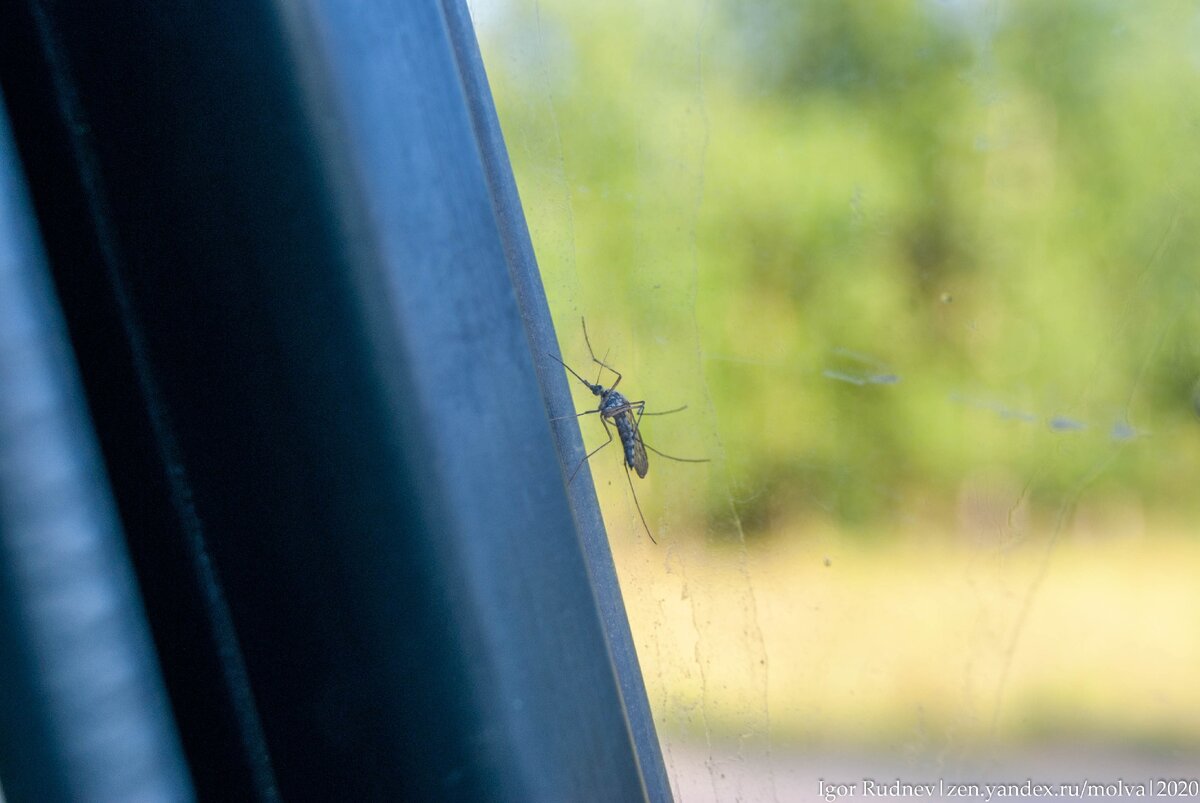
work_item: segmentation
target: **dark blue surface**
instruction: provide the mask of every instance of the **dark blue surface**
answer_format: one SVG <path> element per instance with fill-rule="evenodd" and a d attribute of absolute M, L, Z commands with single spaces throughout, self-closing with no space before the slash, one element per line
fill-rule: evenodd
<path fill-rule="evenodd" d="M 16 89 L 16 127 L 96 425 L 143 588 L 185 750 L 202 797 L 317 799 L 665 800 L 670 794 L 593 492 L 584 481 L 567 490 L 562 466 L 581 455 L 577 428 L 551 425 L 547 408 L 570 409 L 564 377 L 533 357 L 557 349 L 465 8 L 460 3 L 412 2 L 194 4 L 183 2 L 42 5 L 34 0 L 0 0 L 25 25 L 0 34 L 0 79 Z"/>
<path fill-rule="evenodd" d="M 85 409 L 60 313 L 56 304 L 3 107 L 0 103 L 0 690 L 0 777 L 9 801 L 183 801 L 193 797 L 126 551 Z"/>

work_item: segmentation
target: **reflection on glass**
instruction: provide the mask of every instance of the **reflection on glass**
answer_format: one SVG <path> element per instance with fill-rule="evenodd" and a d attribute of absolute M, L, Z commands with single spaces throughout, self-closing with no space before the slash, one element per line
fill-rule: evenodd
<path fill-rule="evenodd" d="M 653 409 L 689 408 L 642 424 L 647 441 L 670 453 L 712 457 L 705 467 L 657 462 L 637 492 L 658 546 L 645 539 L 616 452 L 600 451 L 592 464 L 676 795 L 683 800 L 816 799 L 819 783 L 905 780 L 1140 782 L 1193 769 L 1200 738 L 1200 552 L 1193 487 L 1200 470 L 1200 148 L 1200 14 L 1190 4 L 939 0 L 851 3 L 842 0 L 572 3 L 568 0 L 472 0 L 475 21 L 566 360 L 588 361 L 577 321 L 586 314 L 593 345 L 622 367 L 622 391 Z M 589 449 L 605 440 L 599 425 L 580 419 Z"/>

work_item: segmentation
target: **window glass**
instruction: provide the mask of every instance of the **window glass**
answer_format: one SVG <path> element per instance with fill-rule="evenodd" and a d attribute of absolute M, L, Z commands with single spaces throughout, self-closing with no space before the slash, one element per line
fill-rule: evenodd
<path fill-rule="evenodd" d="M 565 359 L 590 381 L 615 382 L 592 363 L 579 320 L 584 317 L 594 355 L 622 373 L 620 391 L 645 403 L 644 441 L 662 453 L 711 463 L 676 462 L 650 451 L 647 477 L 632 477 L 643 525 L 616 444 L 590 460 L 675 793 L 682 800 L 791 800 L 906 783 L 1115 784 L 1158 794 L 1154 778 L 1192 778 L 1200 735 L 1200 539 L 1195 526 L 1200 472 L 1200 147 L 1200 13 L 1192 3 L 941 0 L 709 2 L 473 0 L 470 4 Z M 606 441 L 598 416 L 579 419 L 589 450 Z M 597 403 L 573 378 L 578 411 Z"/>

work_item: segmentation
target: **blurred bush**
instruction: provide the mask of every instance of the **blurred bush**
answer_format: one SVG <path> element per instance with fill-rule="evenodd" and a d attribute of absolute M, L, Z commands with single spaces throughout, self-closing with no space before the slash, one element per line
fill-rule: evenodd
<path fill-rule="evenodd" d="M 632 332 L 615 347 L 645 356 L 639 384 L 674 407 L 694 374 L 706 381 L 739 514 L 748 530 L 769 529 L 780 517 L 818 515 L 846 524 L 868 523 L 916 501 L 949 511 L 967 474 L 981 468 L 1018 479 L 1034 504 L 1056 504 L 1086 481 L 1110 484 L 1162 514 L 1194 512 L 1190 483 L 1200 468 L 1194 395 L 1200 362 L 1200 324 L 1195 261 L 1200 118 L 1200 14 L 1188 3 L 1041 2 L 977 3 L 961 0 L 645 3 L 635 8 L 543 0 L 497 4 L 477 19 L 487 66 L 559 331 L 573 338 L 582 312 L 608 333 Z"/>

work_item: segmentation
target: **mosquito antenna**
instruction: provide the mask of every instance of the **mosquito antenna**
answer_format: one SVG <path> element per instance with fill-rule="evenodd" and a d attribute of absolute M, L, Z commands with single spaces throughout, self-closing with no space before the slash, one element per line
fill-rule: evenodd
<path fill-rule="evenodd" d="M 642 443 L 643 446 L 661 457 L 678 462 L 691 463 L 705 463 L 712 461 L 708 458 L 703 458 L 697 459 L 676 457 L 662 452 L 647 444 L 643 438 Z"/>
<path fill-rule="evenodd" d="M 563 361 L 554 355 L 549 353 L 546 354 L 561 365 L 590 389 L 594 386 L 581 376 Z"/>
<path fill-rule="evenodd" d="M 602 367 L 598 369 L 596 382 L 599 383 L 601 378 L 602 372 L 604 369 L 608 367 L 603 361 L 597 361 Z M 607 360 L 610 351 L 606 351 L 605 358 L 603 359 Z"/>
<path fill-rule="evenodd" d="M 657 546 L 657 543 L 646 521 L 637 496 L 628 467 L 626 467 L 627 480 L 640 517 L 646 532 L 651 541 Z"/>

